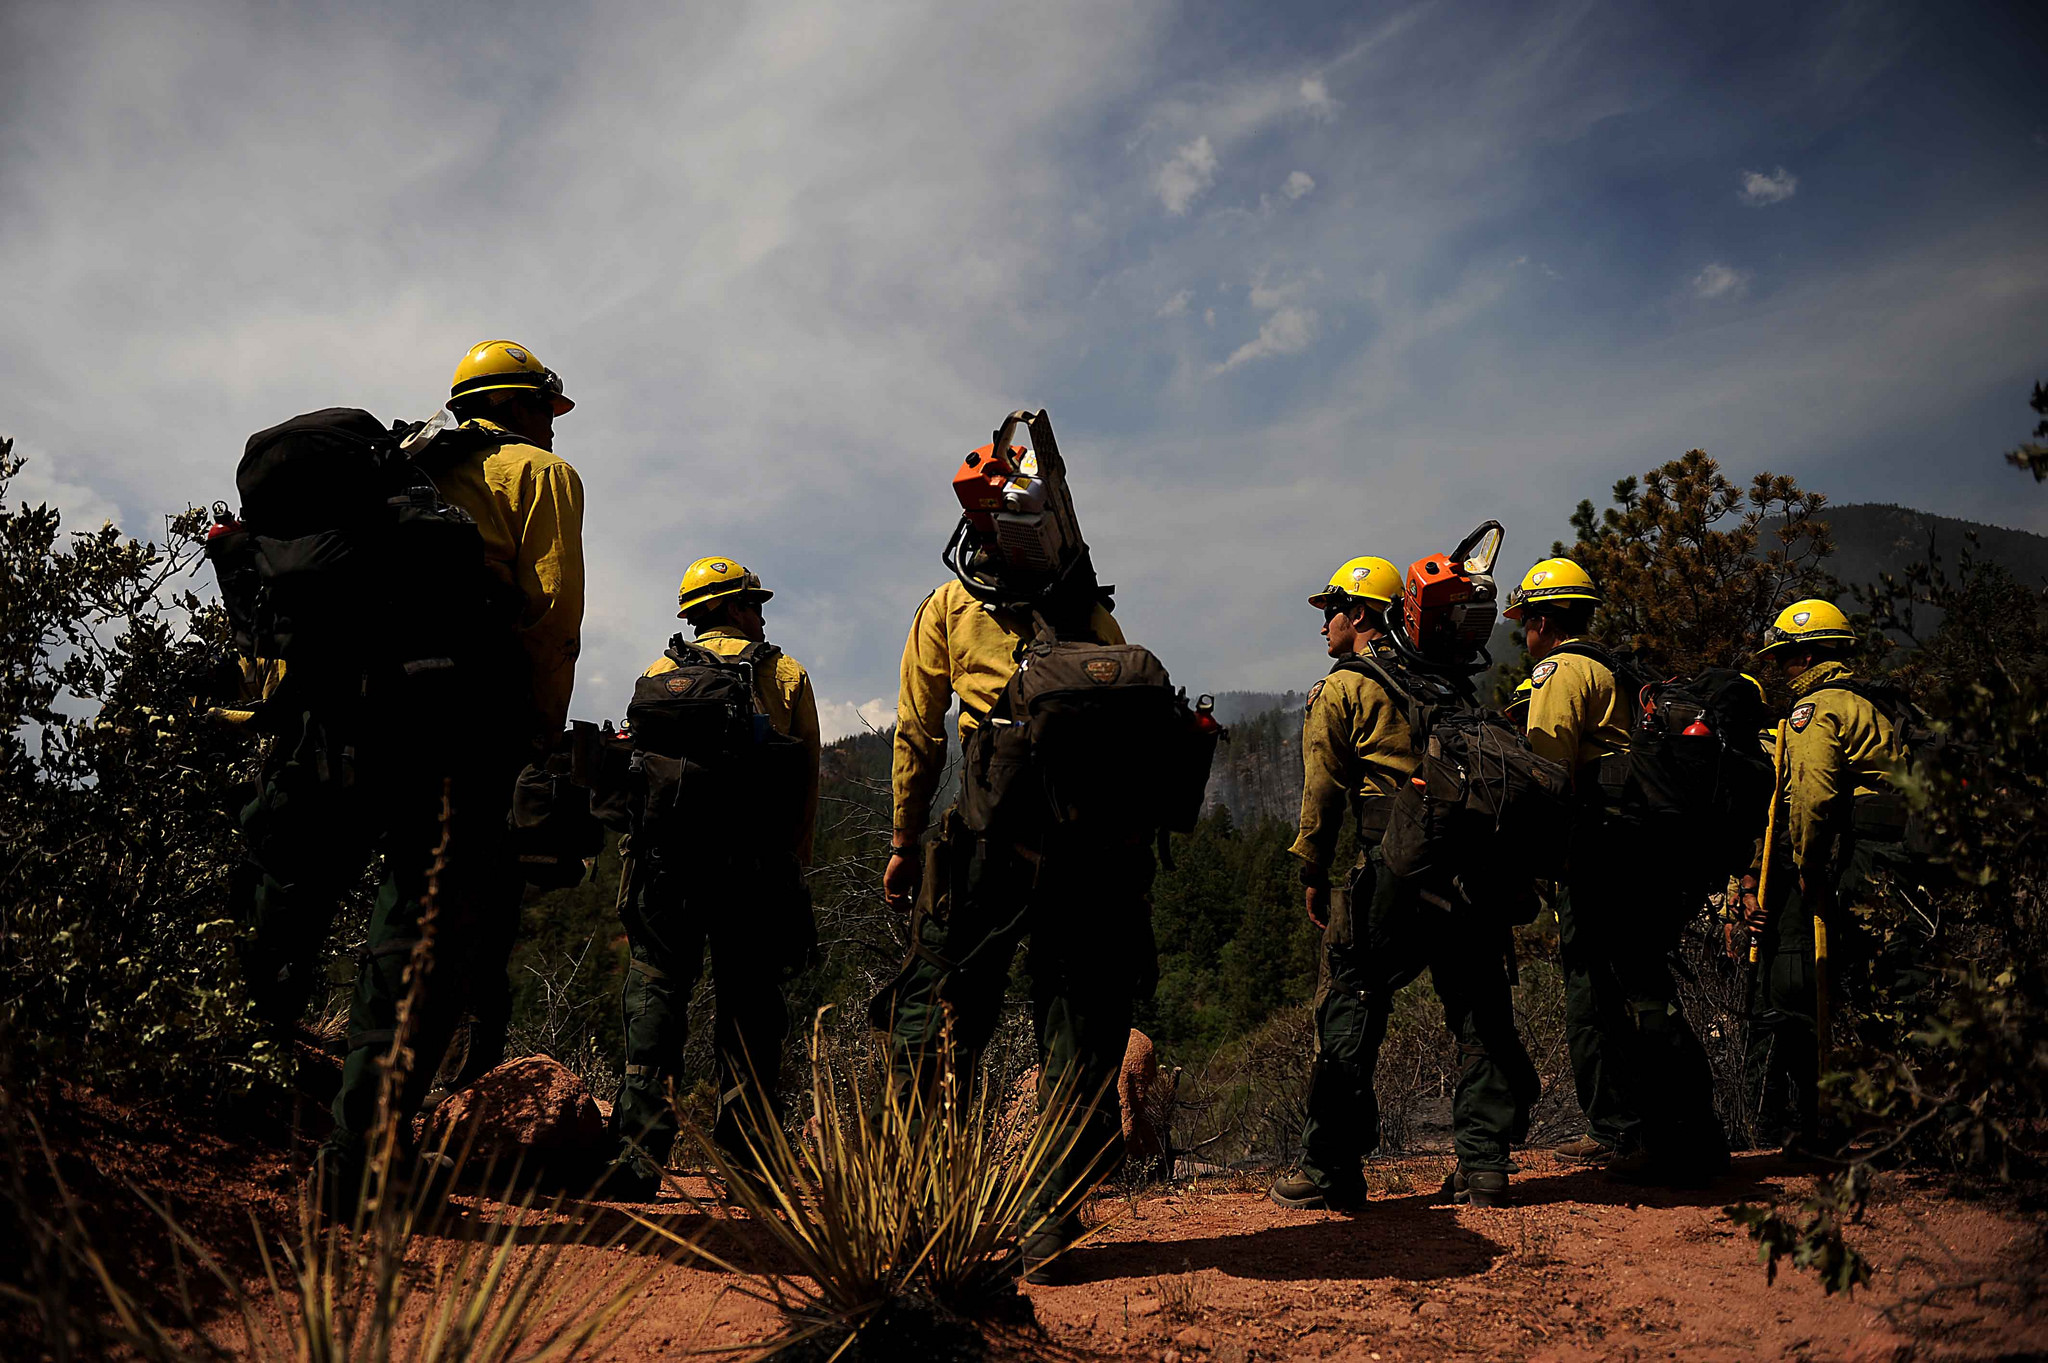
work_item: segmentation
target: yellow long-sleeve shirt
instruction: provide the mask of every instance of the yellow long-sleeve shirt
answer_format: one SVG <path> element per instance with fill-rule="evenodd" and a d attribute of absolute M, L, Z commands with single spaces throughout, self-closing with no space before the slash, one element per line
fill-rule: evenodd
<path fill-rule="evenodd" d="M 912 835 L 922 833 L 945 762 L 945 716 L 956 696 L 962 703 L 959 731 L 962 741 L 999 697 L 1016 671 L 1019 649 L 1034 636 L 1031 620 L 988 610 L 956 580 L 943 584 L 919 604 L 902 655 L 892 769 L 895 830 Z M 1093 641 L 1110 645 L 1126 642 L 1110 611 L 1097 605 L 1089 623 Z"/>
<path fill-rule="evenodd" d="M 1847 826 L 1854 797 L 1890 790 L 1888 773 L 1905 752 L 1893 722 L 1871 700 L 1840 685 L 1852 675 L 1844 663 L 1828 661 L 1808 670 L 1790 682 L 1795 702 L 1783 726 L 1786 830 L 1793 862 L 1805 872 L 1816 871 L 1829 853 L 1833 836 Z"/>
<path fill-rule="evenodd" d="M 432 475 L 443 497 L 472 516 L 480 529 L 488 569 L 512 590 L 517 607 L 518 638 L 527 660 L 539 737 L 558 734 L 565 725 L 574 679 L 584 607 L 583 488 L 574 468 L 555 454 L 507 434 L 503 444 L 481 446 Z M 466 428 L 500 431 L 504 428 L 480 419 L 465 423 Z"/>
<path fill-rule="evenodd" d="M 813 687 L 804 666 L 785 654 L 778 654 L 772 675 L 756 672 L 756 689 L 765 712 L 776 731 L 804 742 L 809 760 L 797 851 L 799 861 L 807 868 L 812 862 L 819 789 L 821 737 Z M 720 656 L 731 657 L 743 651 L 749 641 L 736 630 L 726 626 L 715 626 L 699 631 L 695 642 Z M 677 664 L 665 654 L 645 670 L 644 676 L 657 676 L 676 669 Z"/>
<path fill-rule="evenodd" d="M 1630 739 L 1626 711 L 1611 668 L 1593 658 L 1573 653 L 1555 652 L 1538 661 L 1532 670 L 1527 733 L 1531 748 L 1541 756 L 1561 764 L 1576 777 L 1581 768 L 1602 757 L 1628 751 Z"/>
<path fill-rule="evenodd" d="M 1364 822 L 1372 805 L 1392 797 L 1399 782 L 1411 776 L 1418 765 L 1404 708 L 1376 678 L 1348 670 L 1334 670 L 1311 690 L 1305 714 L 1302 742 L 1304 781 L 1297 839 L 1289 851 L 1303 862 L 1304 882 L 1325 885 L 1347 806 L 1354 807 Z"/>

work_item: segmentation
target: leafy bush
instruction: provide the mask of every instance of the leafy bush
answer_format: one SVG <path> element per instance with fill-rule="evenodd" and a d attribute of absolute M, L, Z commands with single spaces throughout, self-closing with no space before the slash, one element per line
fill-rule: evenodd
<path fill-rule="evenodd" d="M 241 992 L 224 887 L 238 852 L 231 816 L 254 764 L 250 746 L 206 715 L 205 700 L 228 649 L 225 614 L 190 591 L 188 579 L 203 545 L 204 514 L 195 510 L 168 519 L 163 543 L 136 541 L 112 527 L 63 535 L 55 508 L 9 503 L 6 492 L 23 463 L 0 441 L 0 916 L 0 1027 L 17 1050 L 21 1081 L 52 1075 L 113 1086 L 205 1094 L 242 1090 L 275 1073 L 281 1057 L 256 1028 Z"/>

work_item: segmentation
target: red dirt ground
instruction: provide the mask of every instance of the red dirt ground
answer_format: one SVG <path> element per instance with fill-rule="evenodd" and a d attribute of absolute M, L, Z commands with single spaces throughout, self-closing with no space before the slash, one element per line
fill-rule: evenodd
<path fill-rule="evenodd" d="M 1527 1151 L 1512 1208 L 1485 1211 L 1432 1204 L 1449 1159 L 1426 1156 L 1374 1163 L 1372 1206 L 1359 1217 L 1283 1211 L 1257 1185 L 1203 1182 L 1176 1192 L 1097 1199 L 1092 1214 L 1105 1225 L 1072 1255 L 1080 1283 L 1029 1289 L 1041 1332 L 1001 1340 L 998 1357 L 1243 1362 L 1255 1359 L 1423 1360 L 1782 1359 L 1922 1363 L 1932 1360 L 2048 1358 L 2048 1298 L 2039 1292 L 2048 1221 L 1991 1204 L 1960 1201 L 1896 1178 L 1881 1181 L 1866 1221 L 1852 1239 L 1876 1265 L 1875 1283 L 1851 1299 L 1824 1297 L 1811 1276 L 1787 1269 L 1768 1287 L 1749 1240 L 1720 1214 L 1723 1204 L 1802 1192 L 1806 1177 L 1769 1156 L 1741 1157 L 1734 1174 L 1703 1194 L 1640 1193 Z M 284 1222 L 293 1175 L 277 1142 L 248 1146 L 75 1099 L 44 1122 L 98 1232 L 120 1227 L 115 1256 L 148 1279 L 162 1262 L 124 1180 L 167 1195 L 190 1226 L 248 1267 L 246 1208 L 274 1227 Z M 739 1297 L 725 1273 L 679 1265 L 662 1268 L 604 1357 L 635 1360 L 747 1345 L 775 1333 L 773 1310 Z M 579 1274 L 624 1264 L 626 1250 L 572 1250 L 564 1265 Z M 642 1208 L 686 1232 L 703 1223 L 679 1201 Z M 744 1225 L 718 1231 L 717 1245 L 744 1253 Z"/>
<path fill-rule="evenodd" d="M 1095 1240 L 1073 1251 L 1081 1283 L 1029 1289 L 1045 1339 L 1013 1342 L 1015 1356 L 1236 1362 L 1255 1359 L 1423 1360 L 1758 1359 L 1849 1360 L 1859 1363 L 2048 1357 L 2048 1313 L 2035 1301 L 2041 1224 L 1896 1183 L 1882 1187 L 1855 1241 L 1878 1265 L 1874 1286 L 1850 1299 L 1825 1297 L 1810 1275 L 1785 1271 L 1768 1287 L 1747 1237 L 1720 1214 L 1725 1203 L 1802 1190 L 1806 1179 L 1769 1156 L 1739 1159 L 1736 1174 L 1705 1194 L 1643 1194 L 1590 1173 L 1568 1172 L 1542 1151 L 1525 1153 L 1515 1206 L 1495 1211 L 1432 1205 L 1449 1160 L 1423 1157 L 1374 1164 L 1374 1185 L 1415 1190 L 1376 1192 L 1369 1212 L 1357 1217 L 1284 1211 L 1253 1190 L 1202 1185 L 1177 1193 L 1097 1202 L 1108 1223 Z M 686 1344 L 710 1303 L 717 1275 L 676 1267 L 654 1289 L 646 1312 L 613 1347 L 620 1359 L 664 1353 Z M 758 1338 L 766 1313 L 720 1307 L 698 1339 L 698 1348 Z"/>

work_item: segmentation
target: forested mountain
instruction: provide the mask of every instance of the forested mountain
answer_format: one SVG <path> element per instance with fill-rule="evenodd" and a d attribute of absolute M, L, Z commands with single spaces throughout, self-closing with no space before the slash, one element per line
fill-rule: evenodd
<path fill-rule="evenodd" d="M 1976 555 L 2008 570 L 2024 584 L 2038 588 L 2048 583 L 2048 536 L 1947 517 L 1890 504 L 1855 504 L 1827 507 L 1824 512 L 1837 548 L 1825 566 L 1843 584 L 1874 583 L 1883 573 L 1900 573 L 1911 563 L 1928 558 L 1930 548 L 1951 567 L 1966 546 L 1968 535 L 1976 535 Z"/>

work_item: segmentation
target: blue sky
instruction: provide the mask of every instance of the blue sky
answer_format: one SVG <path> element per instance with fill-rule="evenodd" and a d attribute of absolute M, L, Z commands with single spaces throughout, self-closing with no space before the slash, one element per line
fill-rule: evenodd
<path fill-rule="evenodd" d="M 1940 5 L 621 5 L 16 4 L 0 17 L 0 425 L 35 462 L 17 490 L 146 533 L 160 510 L 229 494 L 242 439 L 292 412 L 341 403 L 424 418 L 468 344 L 502 334 L 534 347 L 582 404 L 558 430 L 589 491 L 590 612 L 576 714 L 613 717 L 669 632 L 680 569 L 702 553 L 737 555 L 776 587 L 770 634 L 812 668 L 833 730 L 889 717 L 904 626 L 941 569 L 952 469 L 1010 407 L 1050 406 L 1072 468 L 1084 524 L 1128 629 L 1197 689 L 1302 687 L 1323 667 L 1306 589 L 1356 552 L 1407 560 L 1498 516 L 1517 570 L 1561 534 L 1576 500 L 1697 445 L 1738 475 L 1787 471 L 1839 501 L 1882 500 L 2048 532 L 2048 499 L 1996 458 L 2027 431 L 2026 387 L 2048 373 L 2048 119 L 2041 22 L 2023 10 Z"/>

